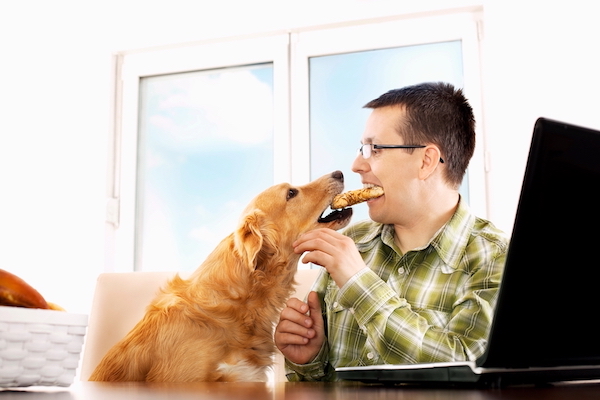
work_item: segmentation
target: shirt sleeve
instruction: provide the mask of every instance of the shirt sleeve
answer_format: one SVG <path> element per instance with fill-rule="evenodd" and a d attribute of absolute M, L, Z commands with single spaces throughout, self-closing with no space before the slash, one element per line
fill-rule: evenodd
<path fill-rule="evenodd" d="M 439 326 L 420 315 L 406 300 L 401 297 L 373 271 L 366 269 L 340 289 L 339 303 L 353 314 L 359 327 L 366 334 L 369 345 L 379 353 L 379 361 L 392 364 L 473 360 L 483 353 L 486 344 L 506 254 L 502 251 L 485 265 L 475 269 L 458 290 L 449 321 L 445 326 Z"/>
<path fill-rule="evenodd" d="M 310 362 L 306 364 L 297 364 L 285 358 L 285 362 L 286 376 L 289 382 L 308 381 L 315 381 L 332 380 L 333 369 L 328 362 L 329 345 L 326 339 L 324 343 L 316 357 Z"/>

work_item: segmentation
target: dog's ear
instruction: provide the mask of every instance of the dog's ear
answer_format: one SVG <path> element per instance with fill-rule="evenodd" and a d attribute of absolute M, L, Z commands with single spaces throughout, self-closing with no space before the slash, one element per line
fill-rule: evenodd
<path fill-rule="evenodd" d="M 243 263 L 251 269 L 255 269 L 258 261 L 258 255 L 263 245 L 263 236 L 261 230 L 261 225 L 264 220 L 264 215 L 262 211 L 258 210 L 252 210 L 243 217 L 239 228 L 235 231 L 234 238 L 234 249 L 238 254 L 242 260 Z"/>

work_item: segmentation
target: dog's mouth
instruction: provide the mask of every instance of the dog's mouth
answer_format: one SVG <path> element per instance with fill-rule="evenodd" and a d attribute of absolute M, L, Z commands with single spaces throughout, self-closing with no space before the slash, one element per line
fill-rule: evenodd
<path fill-rule="evenodd" d="M 352 216 L 353 211 L 352 208 L 346 208 L 339 210 L 334 210 L 328 207 L 320 216 L 317 222 L 320 223 L 328 223 L 336 221 L 340 221 L 348 219 Z"/>

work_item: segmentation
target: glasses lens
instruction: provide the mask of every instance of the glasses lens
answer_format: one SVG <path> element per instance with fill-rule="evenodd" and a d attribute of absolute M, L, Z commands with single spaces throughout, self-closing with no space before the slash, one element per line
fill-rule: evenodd
<path fill-rule="evenodd" d="M 370 144 L 364 144 L 360 147 L 359 151 L 362 155 L 364 159 L 368 159 L 371 155 L 371 150 L 372 148 Z"/>

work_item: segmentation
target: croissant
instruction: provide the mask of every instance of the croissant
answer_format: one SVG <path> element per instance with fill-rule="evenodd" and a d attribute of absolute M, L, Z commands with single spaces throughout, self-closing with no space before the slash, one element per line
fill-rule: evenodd
<path fill-rule="evenodd" d="M 333 198 L 331 205 L 331 209 L 340 209 L 344 208 L 375 198 L 382 196 L 384 192 L 383 188 L 379 186 L 373 186 L 361 189 L 349 191 L 338 195 Z"/>
<path fill-rule="evenodd" d="M 21 278 L 7 271 L 0 269 L 0 306 L 8 306 L 30 308 L 49 309 L 59 311 L 66 311 L 61 306 L 46 301 L 40 293 Z"/>
<path fill-rule="evenodd" d="M 7 306 L 48 309 L 49 308 L 47 302 L 41 294 L 22 279 L 15 275 L 7 271 L 0 269 L 0 305 Z"/>

